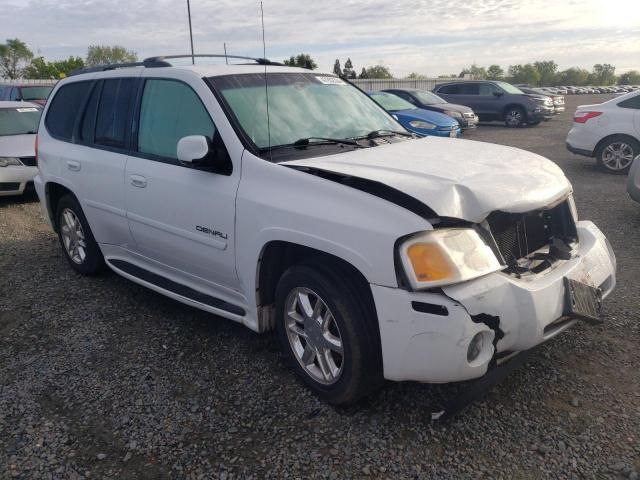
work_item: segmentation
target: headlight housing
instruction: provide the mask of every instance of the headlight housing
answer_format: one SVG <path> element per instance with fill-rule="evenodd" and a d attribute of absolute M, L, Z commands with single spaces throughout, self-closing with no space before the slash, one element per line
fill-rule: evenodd
<path fill-rule="evenodd" d="M 460 112 L 454 111 L 444 111 L 445 114 L 455 118 L 462 118 L 462 114 Z"/>
<path fill-rule="evenodd" d="M 426 121 L 413 120 L 409 122 L 410 126 L 417 129 L 421 129 L 432 130 L 436 128 L 436 125 Z"/>
<path fill-rule="evenodd" d="M 499 270 L 503 267 L 492 250 L 482 239 L 476 230 L 469 228 L 444 228 L 418 234 L 410 238 L 400 245 L 399 253 L 406 275 L 413 289 L 422 289 L 453 284 L 473 279 Z"/>
<path fill-rule="evenodd" d="M 17 157 L 0 157 L 0 167 L 15 166 L 21 166 L 22 164 Z"/>

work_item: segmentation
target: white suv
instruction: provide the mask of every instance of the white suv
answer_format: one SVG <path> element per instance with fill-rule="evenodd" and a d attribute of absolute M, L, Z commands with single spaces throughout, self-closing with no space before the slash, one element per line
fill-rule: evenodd
<path fill-rule="evenodd" d="M 446 382 L 479 378 L 517 352 L 528 350 L 570 327 L 578 319 L 598 321 L 601 301 L 615 285 L 615 258 L 603 234 L 589 221 L 577 221 L 570 183 L 556 165 L 538 155 L 512 148 L 470 141 L 413 137 L 363 92 L 333 75 L 257 61 L 255 65 L 172 66 L 162 56 L 125 68 L 102 67 L 69 77 L 57 85 L 46 106 L 39 132 L 37 191 L 71 266 L 81 274 L 96 274 L 105 264 L 118 274 L 179 301 L 241 323 L 260 333 L 275 329 L 293 368 L 316 394 L 334 404 L 352 403 L 382 384 L 383 379 Z"/>
<path fill-rule="evenodd" d="M 601 104 L 579 106 L 574 116 L 574 123 L 572 128 L 569 132 L 566 141 L 567 149 L 573 153 L 596 158 L 599 166 L 609 173 L 624 174 L 628 172 L 635 156 L 640 155 L 640 92 L 635 91 L 612 99 Z"/>

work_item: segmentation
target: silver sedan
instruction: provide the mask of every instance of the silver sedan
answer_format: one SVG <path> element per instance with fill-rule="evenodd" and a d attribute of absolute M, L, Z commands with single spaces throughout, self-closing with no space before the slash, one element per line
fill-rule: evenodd
<path fill-rule="evenodd" d="M 636 201 L 640 203 L 640 155 L 636 156 L 629 172 L 628 180 L 627 185 L 627 191 L 631 198 Z"/>

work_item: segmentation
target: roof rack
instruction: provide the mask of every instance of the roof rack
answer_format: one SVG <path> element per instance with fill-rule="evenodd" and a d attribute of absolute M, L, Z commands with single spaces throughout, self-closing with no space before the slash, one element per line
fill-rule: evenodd
<path fill-rule="evenodd" d="M 169 59 L 188 58 L 216 58 L 235 59 L 250 60 L 255 62 L 260 65 L 264 65 L 283 66 L 283 63 L 275 62 L 265 58 L 256 58 L 252 57 L 231 55 L 219 54 L 183 54 L 181 55 L 171 55 L 150 57 L 144 60 L 144 62 L 164 62 Z"/>
<path fill-rule="evenodd" d="M 145 59 L 144 61 L 140 62 L 106 64 L 89 67 L 84 67 L 73 70 L 66 76 L 72 76 L 81 74 L 111 70 L 121 68 L 137 67 L 156 68 L 173 66 L 169 63 L 164 61 L 155 61 L 152 59 Z"/>
<path fill-rule="evenodd" d="M 283 66 L 283 63 L 274 62 L 264 58 L 258 58 L 242 56 L 219 54 L 185 54 L 183 55 L 173 55 L 149 57 L 140 62 L 123 63 L 107 64 L 90 67 L 84 67 L 76 69 L 70 72 L 67 76 L 72 76 L 81 74 L 111 70 L 122 68 L 139 67 L 151 68 L 168 67 L 174 66 L 165 60 L 171 59 L 186 58 L 214 58 L 237 59 L 250 60 L 260 65 Z"/>

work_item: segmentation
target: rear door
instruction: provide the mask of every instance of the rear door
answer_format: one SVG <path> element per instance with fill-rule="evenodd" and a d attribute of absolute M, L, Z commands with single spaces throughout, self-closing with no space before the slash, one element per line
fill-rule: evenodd
<path fill-rule="evenodd" d="M 132 250 L 140 256 L 152 261 L 154 269 L 180 283 L 200 289 L 205 285 L 201 280 L 206 280 L 215 296 L 231 302 L 238 301 L 239 282 L 235 267 L 234 231 L 235 227 L 235 199 L 240 177 L 240 168 L 236 168 L 228 175 L 196 169 L 177 160 L 177 143 L 181 138 L 191 135 L 204 135 L 215 144 L 224 146 L 216 126 L 195 88 L 206 88 L 205 84 L 193 87 L 181 80 L 147 78 L 140 93 L 136 147 L 127 164 L 125 180 L 127 211 L 130 227 L 135 243 Z"/>
<path fill-rule="evenodd" d="M 437 91 L 437 94 L 443 98 L 449 103 L 464 105 L 469 107 L 478 112 L 476 107 L 478 100 L 478 87 L 477 83 L 469 82 L 459 83 L 450 85 L 446 85 Z"/>

